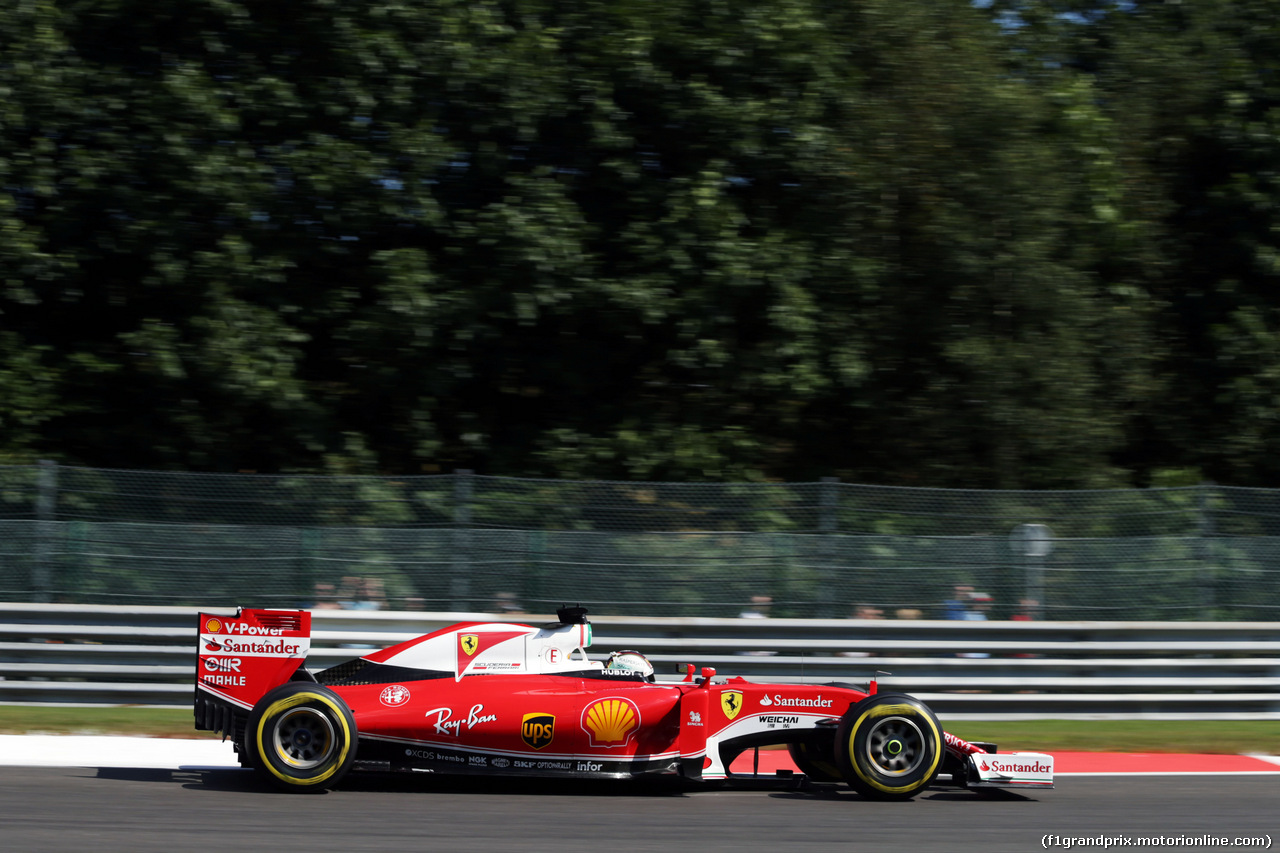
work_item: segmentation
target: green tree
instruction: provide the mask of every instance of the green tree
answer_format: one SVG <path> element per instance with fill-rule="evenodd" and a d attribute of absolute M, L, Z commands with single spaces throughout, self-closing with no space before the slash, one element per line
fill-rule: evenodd
<path fill-rule="evenodd" d="M 413 472 L 470 468 L 489 473 L 640 479 L 810 479 L 829 474 L 869 482 L 1014 488 L 1111 485 L 1197 467 L 1222 480 L 1264 478 L 1271 469 L 1278 321 L 1269 292 L 1275 254 L 1274 2 L 1162 4 L 856 2 L 672 0 L 660 15 L 636 0 L 425 0 L 419 3 L 237 0 L 26 0 L 0 21 L 0 250 L 5 276 L 0 298 L 0 454 L 125 467 Z"/>
<path fill-rule="evenodd" d="M 1165 469 L 1190 469 L 1216 480 L 1238 484 L 1272 485 L 1280 471 L 1275 460 L 1275 412 L 1280 404 L 1280 302 L 1276 301 L 1280 143 L 1276 114 L 1280 96 L 1274 71 L 1280 36 L 1276 23 L 1280 5 L 1270 0 L 1237 3 L 1213 2 L 1180 5 L 1142 2 L 1112 8 L 1086 29 L 1092 34 L 1081 60 L 1096 78 L 1099 94 L 1117 130 L 1126 178 L 1125 196 L 1142 238 L 1128 256 L 1143 263 L 1142 277 L 1159 305 L 1160 401 L 1146 408 L 1130 440 L 1129 462 L 1141 484 Z"/>

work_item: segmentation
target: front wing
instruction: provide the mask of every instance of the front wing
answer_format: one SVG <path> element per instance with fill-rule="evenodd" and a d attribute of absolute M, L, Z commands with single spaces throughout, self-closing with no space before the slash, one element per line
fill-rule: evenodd
<path fill-rule="evenodd" d="M 1024 752 L 1005 753 L 979 753 L 966 756 L 966 787 L 989 788 L 1028 788 L 1049 789 L 1054 787 L 1053 774 L 1054 758 L 1047 754 Z"/>

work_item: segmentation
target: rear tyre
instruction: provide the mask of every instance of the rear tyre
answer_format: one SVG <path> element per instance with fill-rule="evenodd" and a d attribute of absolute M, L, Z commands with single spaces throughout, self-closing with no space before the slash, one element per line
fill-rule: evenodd
<path fill-rule="evenodd" d="M 904 800 L 912 797 L 932 783 L 938 772 L 944 752 L 942 730 L 935 715 L 923 702 L 904 694 L 884 693 L 870 696 L 850 708 L 844 715 L 838 728 L 835 745 L 836 761 L 846 782 L 863 796 L 876 799 Z"/>
<path fill-rule="evenodd" d="M 245 735 L 241 735 L 235 742 L 234 749 L 236 753 L 238 762 L 241 767 L 249 769 L 256 769 L 257 763 L 249 746 Z"/>
<path fill-rule="evenodd" d="M 314 683 L 290 682 L 273 689 L 260 699 L 250 715 L 245 735 L 249 753 L 259 774 L 273 785 L 290 792 L 319 792 L 335 786 L 351 767 L 356 754 L 357 730 L 353 715 L 343 700 L 329 688 Z"/>

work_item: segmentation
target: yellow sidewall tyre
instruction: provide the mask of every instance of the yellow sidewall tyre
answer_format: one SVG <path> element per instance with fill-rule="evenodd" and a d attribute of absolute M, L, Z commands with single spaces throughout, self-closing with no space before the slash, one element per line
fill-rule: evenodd
<path fill-rule="evenodd" d="M 942 729 L 935 715 L 923 702 L 904 694 L 883 693 L 870 696 L 850 708 L 842 717 L 835 741 L 836 761 L 845 780 L 854 790 L 869 798 L 887 800 L 908 800 L 930 785 L 938 773 L 945 752 Z"/>
<path fill-rule="evenodd" d="M 289 682 L 268 692 L 255 706 L 247 723 L 245 737 L 256 770 L 268 782 L 287 791 L 305 793 L 324 791 L 336 785 L 351 767 L 356 755 L 357 730 L 353 715 L 341 697 L 325 686 L 304 682 Z"/>

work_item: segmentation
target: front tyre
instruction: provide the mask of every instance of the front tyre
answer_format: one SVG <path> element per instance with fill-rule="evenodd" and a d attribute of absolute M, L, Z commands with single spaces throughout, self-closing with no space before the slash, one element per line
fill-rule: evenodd
<path fill-rule="evenodd" d="M 847 783 L 863 796 L 876 799 L 908 800 L 929 785 L 937 775 L 944 752 L 942 729 L 932 711 L 922 702 L 906 694 L 882 693 L 870 696 L 850 708 L 842 717 L 835 741 L 836 761 Z"/>
<path fill-rule="evenodd" d="M 245 737 L 257 771 L 272 784 L 290 792 L 318 792 L 335 786 L 350 768 L 355 759 L 357 731 L 353 715 L 343 700 L 331 690 L 321 685 L 303 682 L 289 682 L 270 691 L 258 701 L 249 717 Z"/>
<path fill-rule="evenodd" d="M 838 783 L 842 778 L 841 773 L 830 756 L 830 749 L 824 750 L 810 742 L 796 742 L 788 744 L 788 751 L 794 764 L 811 781 L 822 783 Z"/>

